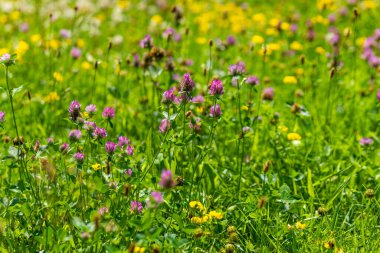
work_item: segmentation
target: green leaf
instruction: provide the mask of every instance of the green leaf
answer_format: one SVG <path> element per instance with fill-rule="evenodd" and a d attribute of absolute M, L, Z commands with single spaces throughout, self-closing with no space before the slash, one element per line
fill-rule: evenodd
<path fill-rule="evenodd" d="M 312 180 L 312 172 L 309 168 L 308 170 L 307 183 L 308 194 L 309 194 L 311 198 L 314 198 L 315 197 L 313 185 Z"/>

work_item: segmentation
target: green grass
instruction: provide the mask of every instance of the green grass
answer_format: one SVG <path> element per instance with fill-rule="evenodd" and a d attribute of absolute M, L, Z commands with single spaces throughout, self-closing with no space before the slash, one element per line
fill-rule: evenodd
<path fill-rule="evenodd" d="M 326 1 L 238 1 L 160 1 L 128 1 L 126 8 L 121 0 L 110 3 L 86 0 L 75 9 L 76 1 L 17 1 L 0 2 L 0 57 L 6 53 L 14 54 L 15 64 L 7 67 L 8 61 L 2 61 L 0 79 L 0 111 L 5 112 L 4 122 L 0 123 L 2 140 L 0 147 L 0 252 L 320 252 L 378 252 L 380 227 L 379 196 L 380 165 L 379 148 L 379 67 L 370 66 L 362 56 L 364 40 L 375 33 L 379 17 L 377 1 L 359 1 L 355 5 L 339 0 L 332 6 Z M 165 104 L 161 102 L 165 91 L 175 87 L 174 96 L 204 96 L 204 103 L 182 102 Z M 117 143 L 119 136 L 126 136 L 135 152 L 129 155 L 118 147 L 112 155 L 104 150 L 108 140 Z M 94 122 L 107 131 L 107 138 L 95 139 L 92 132 L 87 130 L 81 119 Z M 216 97 L 209 94 L 209 86 L 214 79 L 221 79 L 225 93 Z M 181 92 L 181 79 L 188 72 L 196 84 L 192 92 Z M 81 104 L 79 120 L 71 120 L 68 108 L 74 99 Z M 235 76 L 228 72 L 229 66 L 244 61 L 246 72 Z M 169 26 L 182 37 L 178 43 L 162 34 Z M 153 48 L 141 48 L 138 43 L 148 33 L 153 39 Z M 116 116 L 111 119 L 101 117 L 104 107 L 114 107 Z M 68 135 L 72 129 L 82 130 L 80 141 L 70 141 Z M 221 117 L 210 117 L 210 106 L 221 105 Z M 274 100 L 265 100 L 262 94 L 269 86 L 274 89 Z M 172 171 L 172 178 L 164 186 L 161 173 L 164 169 Z M 97 111 L 94 117 L 85 113 L 85 106 L 95 103 Z M 158 131 L 163 118 L 170 119 L 170 130 Z M 251 75 L 259 77 L 259 85 L 249 85 L 244 81 Z M 152 191 L 163 193 L 163 203 L 154 203 Z M 77 60 L 69 54 L 74 46 L 80 48 L 81 54 Z M 131 211 L 132 201 L 142 202 L 142 211 Z M 329 43 L 331 32 L 340 35 L 338 44 Z M 77 162 L 72 155 L 78 152 L 85 154 L 83 162 Z M 226 45 L 227 35 L 234 35 L 236 45 Z M 374 140 L 370 145 L 362 145 L 360 141 L 364 136 Z M 68 40 L 61 36 L 61 28 L 70 31 L 71 36 Z M 285 76 L 293 76 L 297 83 L 284 83 Z M 134 66 L 134 54 L 140 55 L 140 66 Z M 60 150 L 64 142 L 71 146 L 65 153 Z M 307 38 L 311 29 L 316 33 L 313 41 Z M 296 33 L 290 31 L 290 24 L 298 24 Z M 252 41 L 254 35 L 262 37 L 264 42 Z M 29 30 L 19 30 L 23 23 L 29 24 Z M 336 18 L 335 23 L 327 20 L 332 12 Z M 189 127 L 189 123 L 200 126 L 200 131 Z M 380 57 L 380 50 L 374 49 L 374 54 Z M 321 2 L 328 3 L 323 10 Z"/>

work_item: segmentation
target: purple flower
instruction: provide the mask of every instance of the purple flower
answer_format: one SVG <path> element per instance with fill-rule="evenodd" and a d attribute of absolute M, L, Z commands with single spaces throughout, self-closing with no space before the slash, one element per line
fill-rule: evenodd
<path fill-rule="evenodd" d="M 69 30 L 65 29 L 61 29 L 60 32 L 60 36 L 65 39 L 67 39 L 71 37 L 71 32 Z"/>
<path fill-rule="evenodd" d="M 245 74 L 246 71 L 244 62 L 241 61 L 236 64 L 230 65 L 228 69 L 229 69 L 229 75 L 235 76 L 237 75 L 241 75 Z"/>
<path fill-rule="evenodd" d="M 211 82 L 209 94 L 212 95 L 220 95 L 224 94 L 223 85 L 221 81 L 222 80 L 216 79 L 215 79 Z"/>
<path fill-rule="evenodd" d="M 222 114 L 221 110 L 220 105 L 216 104 L 216 105 L 210 107 L 210 117 L 220 117 Z"/>
<path fill-rule="evenodd" d="M 68 109 L 69 114 L 70 112 L 70 117 L 72 121 L 76 121 L 80 114 L 80 110 L 81 106 L 78 101 L 74 100 L 75 101 L 72 101 Z"/>
<path fill-rule="evenodd" d="M 103 111 L 102 116 L 105 118 L 111 119 L 114 118 L 115 114 L 114 108 L 112 107 L 106 107 Z"/>
<path fill-rule="evenodd" d="M 234 36 L 230 35 L 229 35 L 226 40 L 226 44 L 229 46 L 232 46 L 236 44 L 236 40 Z"/>
<path fill-rule="evenodd" d="M 361 137 L 360 144 L 360 145 L 364 146 L 368 146 L 373 144 L 373 139 L 365 137 L 363 137 L 362 139 Z"/>
<path fill-rule="evenodd" d="M 192 103 L 204 103 L 205 101 L 204 97 L 202 95 L 198 95 L 192 98 Z"/>
<path fill-rule="evenodd" d="M 84 124 L 84 127 L 83 128 L 91 132 L 93 132 L 96 128 L 97 126 L 95 122 L 90 121 L 86 121 Z"/>
<path fill-rule="evenodd" d="M 71 130 L 68 135 L 68 136 L 71 141 L 79 141 L 82 136 L 82 132 L 80 130 L 74 129 L 76 130 Z"/>
<path fill-rule="evenodd" d="M 141 213 L 143 208 L 142 203 L 137 201 L 133 201 L 131 202 L 131 206 L 130 210 L 135 213 Z"/>
<path fill-rule="evenodd" d="M 171 125 L 170 120 L 165 118 L 165 119 L 162 120 L 159 127 L 159 131 L 162 133 L 164 133 L 168 131 L 170 129 Z"/>
<path fill-rule="evenodd" d="M 170 89 L 168 90 L 163 93 L 163 97 L 162 98 L 161 103 L 168 104 L 172 103 L 174 102 L 176 97 L 175 96 L 173 90 L 174 89 Z"/>
<path fill-rule="evenodd" d="M 271 87 L 267 88 L 266 88 L 263 90 L 262 97 L 264 100 L 269 100 L 269 101 L 273 100 L 274 96 L 274 89 Z"/>
<path fill-rule="evenodd" d="M 380 88 L 377 93 L 377 98 L 380 102 Z"/>
<path fill-rule="evenodd" d="M 63 143 L 60 147 L 60 151 L 63 153 L 67 153 L 69 149 L 70 148 L 68 143 Z"/>
<path fill-rule="evenodd" d="M 46 139 L 47 143 L 50 144 L 54 144 L 54 138 L 52 137 L 50 137 Z"/>
<path fill-rule="evenodd" d="M 78 59 L 81 55 L 81 50 L 79 48 L 75 47 L 72 48 L 70 53 L 73 59 Z"/>
<path fill-rule="evenodd" d="M 98 209 L 98 211 L 99 215 L 102 216 L 105 214 L 109 213 L 109 207 L 105 206 Z"/>
<path fill-rule="evenodd" d="M 297 24 L 293 24 L 295 23 L 291 24 L 290 29 L 291 32 L 294 33 L 298 30 L 298 28 Z"/>
<path fill-rule="evenodd" d="M 126 152 L 128 156 L 132 156 L 134 152 L 134 148 L 130 145 L 128 145 L 126 149 Z"/>
<path fill-rule="evenodd" d="M 173 176 L 171 170 L 163 170 L 161 174 L 161 179 L 159 183 L 160 186 L 166 189 L 175 186 L 175 182 L 173 180 Z"/>
<path fill-rule="evenodd" d="M 0 111 L 0 123 L 3 123 L 5 120 L 5 113 L 2 111 Z"/>
<path fill-rule="evenodd" d="M 109 141 L 105 144 L 105 149 L 108 154 L 113 154 L 116 149 L 117 145 L 116 143 Z"/>
<path fill-rule="evenodd" d="M 161 192 L 153 191 L 151 194 L 151 195 L 153 199 L 156 204 L 159 204 L 163 202 L 163 194 Z"/>
<path fill-rule="evenodd" d="M 79 163 L 83 163 L 83 161 L 85 157 L 85 155 L 83 153 L 79 152 L 78 152 L 73 155 L 73 156 L 75 160 Z"/>
<path fill-rule="evenodd" d="M 125 170 L 124 173 L 125 174 L 130 175 L 128 176 L 132 176 L 133 171 L 131 170 L 133 169 L 128 168 L 130 169 Z"/>
<path fill-rule="evenodd" d="M 189 73 L 185 73 L 183 76 L 181 83 L 181 91 L 186 92 L 190 92 L 194 89 L 194 85 L 195 85 L 193 80 L 192 80 L 190 75 Z"/>
<path fill-rule="evenodd" d="M 151 48 L 153 44 L 152 43 L 152 39 L 150 35 L 146 35 L 140 42 L 140 44 L 139 42 L 141 48 Z"/>
<path fill-rule="evenodd" d="M 259 80 L 258 77 L 254 76 L 249 76 L 246 80 L 246 84 L 255 86 L 259 84 Z"/>
<path fill-rule="evenodd" d="M 200 118 L 196 118 L 195 121 L 193 118 L 189 124 L 189 128 L 194 130 L 194 132 L 199 133 L 200 133 L 201 129 L 201 125 Z"/>
<path fill-rule="evenodd" d="M 97 109 L 96 105 L 92 104 L 88 105 L 87 105 L 85 109 L 86 112 L 91 116 L 95 114 L 97 110 Z"/>
<path fill-rule="evenodd" d="M 0 62 L 6 62 L 10 60 L 11 59 L 11 55 L 8 53 L 5 54 L 0 57 Z"/>
<path fill-rule="evenodd" d="M 21 32 L 28 32 L 29 30 L 29 24 L 24 22 L 24 23 L 21 24 L 20 27 L 19 26 Z"/>
<path fill-rule="evenodd" d="M 122 150 L 125 145 L 129 145 L 130 143 L 129 139 L 127 137 L 123 136 L 119 136 L 118 141 L 118 145 Z"/>
<path fill-rule="evenodd" d="M 96 127 L 92 134 L 94 138 L 99 139 L 107 137 L 107 133 L 105 129 L 103 128 Z"/>

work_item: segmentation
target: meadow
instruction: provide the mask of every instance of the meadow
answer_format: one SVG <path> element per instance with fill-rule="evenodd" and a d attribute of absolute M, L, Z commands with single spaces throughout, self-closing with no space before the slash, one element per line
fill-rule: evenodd
<path fill-rule="evenodd" d="M 380 2 L 376 0 L 245 0 L 198 0 L 1 0 L 0 8 L 0 252 L 224 252 L 379 252 L 380 240 L 380 128 Z"/>

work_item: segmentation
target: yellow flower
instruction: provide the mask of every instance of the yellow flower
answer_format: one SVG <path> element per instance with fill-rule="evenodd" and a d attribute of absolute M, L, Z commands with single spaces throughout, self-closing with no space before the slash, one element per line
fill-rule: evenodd
<path fill-rule="evenodd" d="M 101 169 L 102 167 L 99 163 L 95 163 L 97 164 L 94 164 L 91 166 L 93 170 L 94 169 L 96 171 Z"/>
<path fill-rule="evenodd" d="M 294 76 L 285 76 L 283 80 L 283 83 L 286 84 L 297 84 L 297 78 Z"/>
<path fill-rule="evenodd" d="M 280 125 L 278 128 L 281 132 L 286 133 L 288 131 L 288 127 L 284 126 L 285 125 Z"/>
<path fill-rule="evenodd" d="M 129 5 L 129 2 L 126 0 L 118 0 L 117 2 L 117 6 L 121 9 L 127 9 Z"/>
<path fill-rule="evenodd" d="M 303 49 L 303 48 L 302 44 L 297 41 L 293 41 L 290 46 L 291 49 L 297 51 L 299 51 Z"/>
<path fill-rule="evenodd" d="M 248 111 L 250 109 L 246 106 L 244 105 L 240 108 L 243 110 Z"/>
<path fill-rule="evenodd" d="M 30 39 L 32 43 L 37 43 L 41 41 L 41 35 L 39 34 L 35 34 L 31 35 Z"/>
<path fill-rule="evenodd" d="M 53 39 L 49 41 L 49 44 L 50 48 L 51 48 L 55 50 L 57 50 L 59 47 L 59 41 L 55 39 Z"/>
<path fill-rule="evenodd" d="M 18 11 L 14 11 L 10 13 L 10 17 L 13 21 L 18 20 L 20 16 L 20 12 Z"/>
<path fill-rule="evenodd" d="M 202 211 L 203 209 L 204 211 L 204 207 L 203 204 L 198 201 L 190 201 L 189 204 L 190 207 L 193 208 L 197 208 Z"/>
<path fill-rule="evenodd" d="M 89 114 L 87 112 L 83 112 L 82 114 L 83 118 L 87 118 L 85 119 L 89 118 Z"/>
<path fill-rule="evenodd" d="M 191 208 L 195 208 L 197 204 L 197 201 L 191 201 L 189 204 L 189 205 Z"/>
<path fill-rule="evenodd" d="M 274 51 L 276 51 L 280 50 L 280 44 L 276 43 L 269 43 L 267 46 L 268 48 Z"/>
<path fill-rule="evenodd" d="M 162 23 L 163 21 L 162 17 L 159 15 L 153 15 L 151 19 L 151 21 L 153 24 L 158 25 Z"/>
<path fill-rule="evenodd" d="M 29 44 L 22 40 L 18 43 L 16 50 L 17 55 L 17 59 L 21 59 L 24 54 L 29 50 Z"/>
<path fill-rule="evenodd" d="M 134 249 L 134 251 L 132 252 L 137 253 L 144 253 L 145 252 L 145 248 L 143 247 L 135 246 Z"/>
<path fill-rule="evenodd" d="M 3 55 L 9 52 L 10 51 L 6 48 L 0 48 L 0 55 Z"/>
<path fill-rule="evenodd" d="M 306 228 L 306 224 L 300 223 L 302 222 L 297 221 L 295 226 L 296 228 L 301 230 Z"/>
<path fill-rule="evenodd" d="M 281 29 L 285 31 L 289 30 L 290 28 L 290 24 L 286 22 L 282 22 L 281 25 Z"/>
<path fill-rule="evenodd" d="M 326 9 L 330 10 L 335 8 L 335 5 L 334 0 L 318 0 L 317 3 L 317 8 L 321 10 L 325 10 Z"/>
<path fill-rule="evenodd" d="M 357 41 L 355 42 L 357 46 L 362 47 L 366 39 L 366 37 L 361 37 L 355 40 Z"/>
<path fill-rule="evenodd" d="M 304 69 L 300 68 L 297 68 L 296 70 L 296 74 L 299 76 L 303 75 L 304 73 Z"/>
<path fill-rule="evenodd" d="M 196 39 L 196 43 L 198 44 L 202 44 L 200 45 L 205 44 L 207 43 L 207 39 L 203 37 L 197 37 Z"/>
<path fill-rule="evenodd" d="M 76 44 L 79 48 L 83 48 L 85 45 L 85 41 L 82 39 L 78 39 L 76 43 Z"/>
<path fill-rule="evenodd" d="M 55 101 L 59 101 L 60 100 L 60 96 L 56 93 L 58 92 L 50 92 L 44 99 L 44 100 L 46 103 L 50 103 Z"/>
<path fill-rule="evenodd" d="M 261 44 L 265 42 L 263 41 L 265 41 L 263 37 L 258 35 L 254 35 L 251 39 L 251 42 L 255 44 Z"/>
<path fill-rule="evenodd" d="M 219 220 L 223 218 L 223 214 L 215 211 L 210 211 L 208 215 L 210 216 L 208 217 L 219 219 Z"/>
<path fill-rule="evenodd" d="M 279 33 L 277 29 L 275 28 L 267 28 L 266 30 L 266 34 L 270 36 L 277 36 Z"/>
<path fill-rule="evenodd" d="M 197 224 L 201 224 L 202 222 L 202 218 L 198 217 L 192 217 L 191 220 L 191 222 Z"/>
<path fill-rule="evenodd" d="M 280 20 L 275 18 L 271 18 L 273 19 L 270 19 L 269 24 L 274 27 L 277 27 L 278 23 L 279 25 Z"/>
<path fill-rule="evenodd" d="M 0 15 L 0 24 L 6 24 L 8 22 L 8 18 L 7 15 Z"/>
<path fill-rule="evenodd" d="M 361 7 L 364 9 L 375 9 L 377 7 L 377 3 L 373 0 L 366 0 L 361 2 Z"/>
<path fill-rule="evenodd" d="M 92 66 L 89 62 L 85 61 L 81 63 L 81 68 L 85 70 L 90 70 Z"/>
<path fill-rule="evenodd" d="M 252 20 L 256 23 L 261 24 L 259 25 L 264 25 L 266 21 L 266 18 L 264 14 L 262 13 L 258 13 L 254 15 L 253 14 Z"/>
<path fill-rule="evenodd" d="M 299 140 L 301 140 L 301 136 L 299 134 L 295 133 L 290 133 L 287 135 L 287 139 L 290 141 Z"/>
<path fill-rule="evenodd" d="M 327 54 L 326 53 L 326 51 L 321 47 L 317 47 L 315 50 L 318 54 L 323 55 Z"/>
<path fill-rule="evenodd" d="M 53 78 L 58 82 L 62 82 L 63 80 L 63 76 L 58 72 L 54 72 L 53 74 Z"/>

